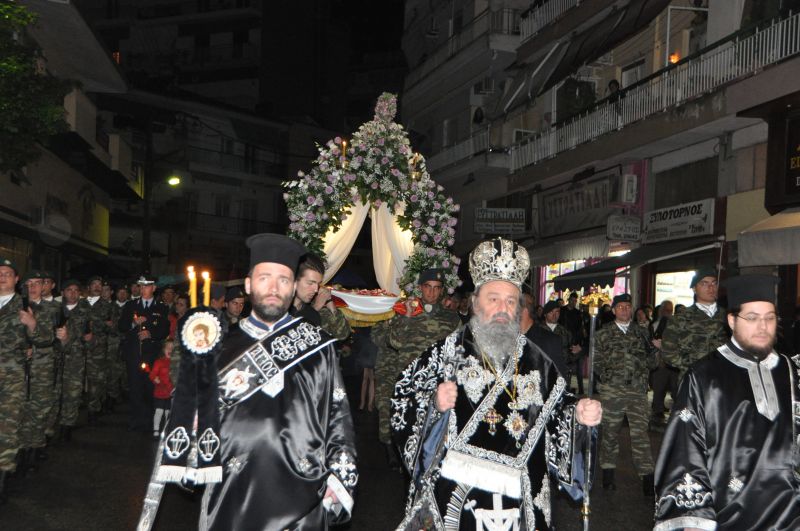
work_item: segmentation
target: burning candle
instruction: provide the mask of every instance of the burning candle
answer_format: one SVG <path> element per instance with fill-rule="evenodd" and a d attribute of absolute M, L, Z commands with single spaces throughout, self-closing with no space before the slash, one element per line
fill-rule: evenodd
<path fill-rule="evenodd" d="M 188 266 L 187 270 L 188 274 L 189 282 L 190 307 L 193 308 L 197 306 L 197 280 L 195 271 L 193 266 Z"/>
<path fill-rule="evenodd" d="M 210 274 L 207 270 L 202 272 L 202 277 L 204 281 L 204 285 L 203 287 L 204 291 L 203 298 L 203 302 L 204 306 L 210 306 L 210 301 L 211 279 Z"/>

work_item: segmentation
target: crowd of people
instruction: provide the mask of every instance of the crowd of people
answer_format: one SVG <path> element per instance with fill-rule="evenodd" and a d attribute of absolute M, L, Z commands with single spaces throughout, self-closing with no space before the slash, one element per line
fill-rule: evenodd
<path fill-rule="evenodd" d="M 117 287 L 99 278 L 63 281 L 58 292 L 52 273 L 31 270 L 21 278 L 16 264 L 0 258 L 0 501 L 6 501 L 8 481 L 20 480 L 46 460 L 49 443 L 68 443 L 80 423 L 95 424 L 124 400 L 129 402 L 129 430 L 145 432 L 162 441 L 165 458 L 157 462 L 158 480 L 205 485 L 201 529 L 312 527 L 321 529 L 352 515 L 358 475 L 351 414 L 340 369 L 344 357 L 356 358 L 363 373 L 359 409 L 378 411 L 379 438 L 391 466 L 403 472 L 410 490 L 402 530 L 437 522 L 455 529 L 484 529 L 485 522 L 504 522 L 536 529 L 551 529 L 550 480 L 575 499 L 581 499 L 587 472 L 585 451 L 598 439 L 601 488 L 615 491 L 620 429 L 627 417 L 633 461 L 647 504 L 656 500 L 656 529 L 796 528 L 800 523 L 800 502 L 788 494 L 798 487 L 797 437 L 800 360 L 775 353 L 779 323 L 774 304 L 775 278 L 755 275 L 730 279 L 727 311 L 718 301 L 717 271 L 698 270 L 691 283 L 695 303 L 685 308 L 665 300 L 657 307 L 633 307 L 631 294 L 619 294 L 601 311 L 594 334 L 594 393 L 600 402 L 586 398 L 591 318 L 577 293 L 541 305 L 521 288 L 530 268 L 525 250 L 507 239 L 483 241 L 469 257 L 475 291 L 447 294 L 442 271 L 428 268 L 418 276 L 419 298 L 410 297 L 393 318 L 353 330 L 324 283 L 325 262 L 288 237 L 269 234 L 250 238 L 251 266 L 243 287 L 212 284 L 208 307 L 190 308 L 190 296 L 146 276 Z M 191 329 L 203 336 L 188 342 L 181 327 L 201 312 L 220 327 L 215 333 L 204 320 Z M 742 511 L 741 499 L 763 504 L 771 495 L 786 502 L 762 512 Z M 660 450 L 651 449 L 649 431 L 665 432 Z M 767 461 L 778 480 L 772 483 L 762 467 Z M 275 480 L 294 485 L 279 496 Z M 235 494 L 251 488 L 250 503 Z"/>

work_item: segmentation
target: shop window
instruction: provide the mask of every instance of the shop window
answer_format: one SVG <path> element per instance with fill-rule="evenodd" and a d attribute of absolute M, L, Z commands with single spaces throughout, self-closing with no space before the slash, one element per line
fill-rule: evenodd
<path fill-rule="evenodd" d="M 670 300 L 675 305 L 681 304 L 688 307 L 694 303 L 694 292 L 689 286 L 695 273 L 694 269 L 689 271 L 673 272 L 656 274 L 655 302 L 656 306 L 661 304 L 664 300 Z"/>
<path fill-rule="evenodd" d="M 604 260 L 606 258 L 598 258 L 596 259 L 580 260 L 551 264 L 540 268 L 540 290 L 538 303 L 543 305 L 547 302 L 559 298 L 566 300 L 570 294 L 569 290 L 559 292 L 554 289 L 554 279 L 558 276 L 563 275 Z M 629 274 L 623 273 L 623 269 L 618 269 L 616 278 L 613 286 L 604 286 L 600 289 L 610 301 L 616 295 L 628 292 L 629 280 Z M 613 252 L 609 256 L 617 256 L 627 251 Z M 580 296 L 584 296 L 584 290 L 578 290 Z"/>

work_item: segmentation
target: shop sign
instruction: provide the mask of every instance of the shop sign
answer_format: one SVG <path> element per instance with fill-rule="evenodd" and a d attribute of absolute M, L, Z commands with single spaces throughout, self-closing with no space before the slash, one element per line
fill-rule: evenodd
<path fill-rule="evenodd" d="M 609 215 L 614 213 L 615 209 L 612 204 L 619 195 L 619 183 L 620 177 L 617 171 L 612 171 L 580 183 L 565 185 L 552 191 L 541 194 L 541 205 L 539 210 L 541 218 L 540 228 L 541 236 L 546 237 L 605 225 Z"/>
<path fill-rule="evenodd" d="M 475 215 L 474 232 L 477 234 L 499 234 L 506 235 L 526 233 L 526 220 L 524 208 L 479 208 L 475 208 Z"/>
<path fill-rule="evenodd" d="M 608 216 L 607 227 L 607 237 L 609 240 L 632 241 L 639 241 L 641 237 L 641 222 L 640 218 L 636 216 L 616 215 Z"/>
<path fill-rule="evenodd" d="M 713 234 L 714 222 L 714 212 L 715 198 L 709 198 L 704 200 L 676 205 L 658 210 L 651 211 L 645 214 L 645 224 L 643 236 L 643 243 L 649 243 L 700 236 Z"/>
<path fill-rule="evenodd" d="M 792 195 L 800 194 L 800 118 L 787 121 L 786 154 L 786 190 L 787 194 Z"/>

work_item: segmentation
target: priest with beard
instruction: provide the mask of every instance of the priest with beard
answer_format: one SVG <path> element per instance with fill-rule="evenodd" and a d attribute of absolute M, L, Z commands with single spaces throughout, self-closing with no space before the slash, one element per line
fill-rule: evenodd
<path fill-rule="evenodd" d="M 800 424 L 800 356 L 787 357 L 774 351 L 778 319 L 775 304 L 777 277 L 769 275 L 744 275 L 728 279 L 727 286 L 729 307 L 726 321 L 733 333 L 730 340 L 693 364 L 682 379 L 662 445 L 655 472 L 657 495 L 655 530 L 800 530 L 800 463 L 798 459 L 798 439 Z"/>
<path fill-rule="evenodd" d="M 502 529 L 552 530 L 550 477 L 575 498 L 581 498 L 581 485 L 586 472 L 582 452 L 591 427 L 599 424 L 603 413 L 598 401 L 577 398 L 567 392 L 567 383 L 554 361 L 520 332 L 521 287 L 531 267 L 527 251 L 510 240 L 499 238 L 483 242 L 470 254 L 470 270 L 476 289 L 472 299 L 474 314 L 467 325 L 431 347 L 402 371 L 393 396 L 391 423 L 394 438 L 412 479 L 404 519 L 398 529 L 411 530 L 426 529 L 469 530 Z"/>
<path fill-rule="evenodd" d="M 214 318 L 204 307 L 188 312 L 182 320 L 180 336 L 184 349 L 170 423 L 165 431 L 165 452 L 157 474 L 158 480 L 206 483 L 199 523 L 200 530 L 263 529 L 320 530 L 348 520 L 353 508 L 353 494 L 358 478 L 352 421 L 332 338 L 318 326 L 288 313 L 296 288 L 296 269 L 306 249 L 293 239 L 277 234 L 261 234 L 249 237 L 250 269 L 244 285 L 252 306 L 252 313 L 229 330 L 211 359 L 185 339 L 196 318 Z M 196 409 L 197 441 L 194 447 L 196 465 L 192 463 L 192 452 L 183 453 L 188 445 L 187 433 L 191 433 Z M 192 415 L 179 412 L 188 404 Z M 204 408 L 210 396 L 212 407 Z"/>

